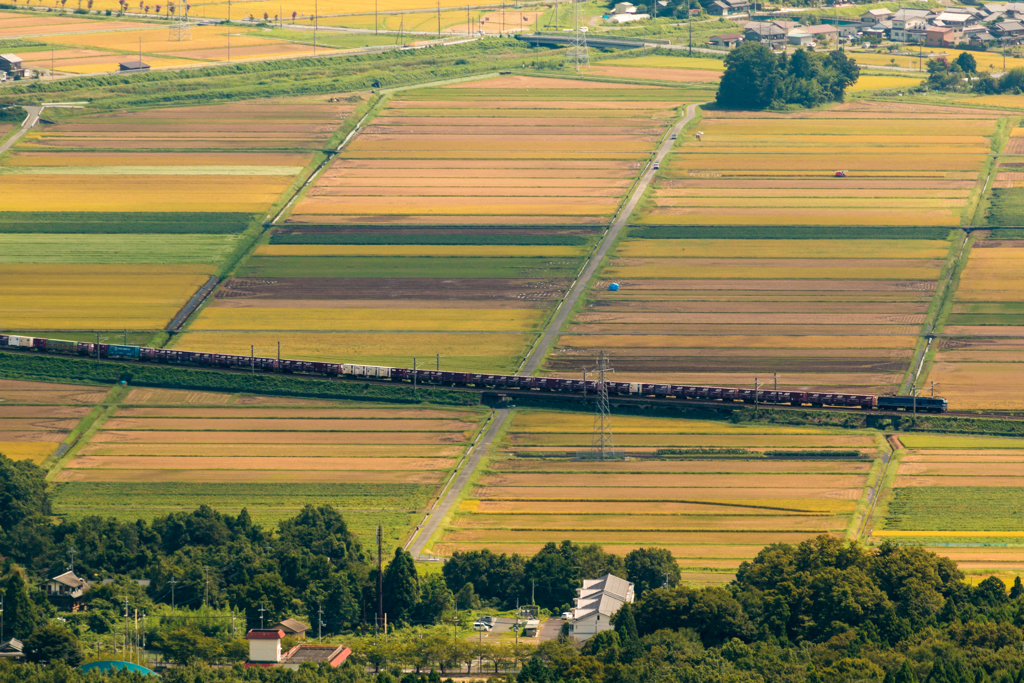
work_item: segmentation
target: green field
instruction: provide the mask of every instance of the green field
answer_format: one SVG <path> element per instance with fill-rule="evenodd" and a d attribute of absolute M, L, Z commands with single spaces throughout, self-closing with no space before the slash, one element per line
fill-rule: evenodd
<path fill-rule="evenodd" d="M 217 264 L 233 251 L 239 239 L 238 235 L 127 234 L 113 235 L 91 234 L 46 234 L 36 233 L 24 234 L 2 233 L 0 237 L 0 263 L 67 264 Z"/>
<path fill-rule="evenodd" d="M 393 545 L 402 541 L 433 494 L 435 487 L 409 484 L 291 484 L 168 483 L 155 484 L 70 482 L 53 484 L 54 514 L 67 519 L 77 519 L 92 515 L 115 518 L 121 521 L 148 520 L 174 512 L 189 511 L 205 504 L 223 513 L 236 514 L 245 507 L 256 523 L 270 528 L 281 520 L 293 516 L 305 505 L 331 505 L 339 510 L 362 543 L 368 547 L 374 539 L 374 529 L 379 524 L 384 526 L 386 540 Z"/>
<path fill-rule="evenodd" d="M 888 507 L 888 513 L 885 522 L 885 529 L 912 531 L 1024 531 L 1024 488 L 1012 487 L 954 487 L 932 486 L 928 487 L 906 487 L 894 489 L 894 496 Z"/>
<path fill-rule="evenodd" d="M 96 212 L 0 212 L 0 233 L 49 233 L 148 234 L 152 233 L 175 234 L 213 234 L 236 233 L 243 231 L 251 219 L 250 214 L 238 213 L 118 213 Z"/>
<path fill-rule="evenodd" d="M 993 189 L 985 215 L 986 224 L 993 226 L 1019 226 L 1024 225 L 1024 188 L 1015 187 L 1013 188 L 999 188 Z"/>

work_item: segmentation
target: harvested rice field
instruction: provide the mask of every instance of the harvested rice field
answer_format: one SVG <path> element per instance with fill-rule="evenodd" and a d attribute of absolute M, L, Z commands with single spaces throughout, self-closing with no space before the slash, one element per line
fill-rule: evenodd
<path fill-rule="evenodd" d="M 930 435 L 900 435 L 900 440 L 907 449 L 899 452 L 898 472 L 891 490 L 885 493 L 871 538 L 876 543 L 889 539 L 904 543 L 927 545 L 931 550 L 956 560 L 967 570 L 1023 569 L 1024 565 L 1024 524 L 1019 503 L 1024 490 L 1024 440 L 1007 438 L 961 437 Z"/>
<path fill-rule="evenodd" d="M 62 445 L 67 442 L 72 432 L 107 395 L 109 388 L 0 379 L 0 453 L 14 460 L 26 460 L 39 465 L 55 454 Z"/>
<path fill-rule="evenodd" d="M 938 339 L 934 362 L 927 380 L 935 382 L 941 394 L 960 410 L 1018 411 L 1024 408 L 1024 397 L 1019 389 L 1024 379 L 1024 307 L 1020 302 L 1024 293 L 1024 279 L 1019 262 L 1024 252 L 1024 241 L 982 238 L 972 245 L 955 294 L 952 311 Z"/>
<path fill-rule="evenodd" d="M 546 371 L 572 377 L 593 364 L 599 350 L 607 350 L 619 380 L 748 387 L 756 380 L 764 387 L 791 390 L 829 390 L 856 393 L 890 393 L 905 373 L 952 243 L 943 239 L 740 239 L 674 238 L 674 228 L 634 228 L 607 258 L 584 303 L 546 360 Z M 609 291 L 609 282 L 619 283 L 619 291 Z"/>
<path fill-rule="evenodd" d="M 0 200 L 0 211 L 101 212 L 234 212 L 252 213 L 268 209 L 354 109 L 356 101 L 327 102 L 328 97 L 275 100 L 78 116 L 52 126 L 38 127 L 29 132 L 0 163 L 0 173 L 8 190 Z M 108 191 L 113 185 L 119 189 L 115 197 Z"/>
<path fill-rule="evenodd" d="M 90 514 L 128 518 L 147 518 L 214 500 L 221 511 L 236 511 L 246 506 L 259 522 L 272 523 L 296 513 L 306 503 L 332 502 L 367 540 L 378 521 L 387 525 L 393 542 L 402 541 L 464 454 L 487 414 L 485 410 L 396 407 L 382 405 L 137 388 L 125 391 L 116 409 L 96 423 L 87 440 L 75 447 L 71 459 L 50 475 L 56 486 L 57 514 L 74 518 Z M 23 422 L 21 407 L 6 414 L 0 402 L 0 421 Z M 0 398 L 8 386 L 17 391 L 22 383 L 0 384 Z M 25 410 L 54 410 L 49 406 L 23 406 Z"/>
<path fill-rule="evenodd" d="M 877 475 L 874 458 L 880 442 L 875 434 L 845 431 L 841 433 L 810 427 L 739 426 L 719 421 L 615 415 L 612 419 L 615 445 L 628 459 L 611 461 L 575 460 L 577 449 L 588 449 L 593 425 L 589 415 L 518 409 L 505 435 L 481 470 L 472 488 L 433 547 L 440 554 L 486 547 L 496 551 L 529 554 L 548 541 L 597 542 L 610 551 L 624 553 L 635 547 L 662 546 L 671 549 L 685 572 L 708 572 L 724 582 L 740 564 L 771 542 L 797 542 L 825 532 L 844 538 L 860 515 L 854 515 L 867 483 Z M 782 442 L 791 450 L 817 450 L 816 457 L 787 460 L 767 454 Z M 861 457 L 822 457 L 821 451 L 859 449 Z"/>
<path fill-rule="evenodd" d="M 440 88 L 415 90 L 399 94 L 355 137 L 293 211 L 290 223 L 362 223 L 522 225 L 599 224 L 608 223 L 643 164 L 684 102 L 682 93 L 672 89 L 534 77 L 506 76 Z"/>
<path fill-rule="evenodd" d="M 976 201 L 970 191 L 985 178 L 979 178 L 1000 113 L 979 110 L 966 114 L 938 108 L 932 113 L 889 111 L 889 104 L 859 102 L 840 105 L 824 111 L 808 111 L 795 114 L 762 114 L 745 118 L 734 112 L 705 111 L 696 129 L 703 134 L 681 136 L 675 151 L 661 169 L 654 190 L 632 220 L 650 225 L 683 225 L 958 226 L 972 219 Z M 905 190 L 927 190 L 908 199 Z M 847 177 L 834 177 L 841 170 Z"/>

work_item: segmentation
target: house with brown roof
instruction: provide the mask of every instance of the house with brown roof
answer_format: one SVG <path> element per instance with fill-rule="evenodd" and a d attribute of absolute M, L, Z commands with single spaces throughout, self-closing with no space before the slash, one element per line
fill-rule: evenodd
<path fill-rule="evenodd" d="M 68 571 L 49 580 L 45 585 L 45 591 L 50 601 L 61 611 L 77 612 L 84 607 L 82 597 L 89 587 L 88 582 L 78 576 L 72 571 Z"/>
<path fill-rule="evenodd" d="M 709 40 L 707 44 L 713 47 L 725 49 L 731 49 L 739 45 L 739 44 L 743 39 L 743 34 L 732 33 L 728 34 L 721 34 L 712 36 Z"/>
<path fill-rule="evenodd" d="M 947 47 L 952 46 L 955 42 L 955 33 L 954 29 L 947 27 L 931 26 L 926 29 L 925 34 L 925 45 L 931 47 Z"/>
<path fill-rule="evenodd" d="M 269 628 L 274 629 L 278 629 L 284 632 L 286 637 L 290 636 L 301 639 L 306 637 L 306 633 L 310 627 L 302 622 L 294 619 L 285 619 L 273 625 Z"/>

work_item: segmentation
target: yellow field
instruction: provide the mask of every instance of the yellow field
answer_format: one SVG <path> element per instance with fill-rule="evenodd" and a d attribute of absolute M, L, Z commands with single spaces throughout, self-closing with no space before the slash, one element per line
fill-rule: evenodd
<path fill-rule="evenodd" d="M 918 86 L 922 79 L 920 78 L 884 75 L 862 75 L 858 79 L 856 83 L 847 89 L 848 92 L 854 92 L 895 88 L 912 88 Z"/>
<path fill-rule="evenodd" d="M 955 61 L 964 50 L 945 48 L 939 51 L 934 48 L 926 48 L 920 57 L 916 54 L 892 56 L 885 54 L 870 53 L 860 52 L 856 50 L 847 50 L 847 55 L 855 60 L 858 64 L 867 65 L 893 65 L 917 69 L 920 64 L 926 65 L 928 60 L 944 54 L 950 62 Z M 978 71 L 1003 71 L 1003 55 L 999 53 L 985 53 L 973 51 L 967 52 L 977 60 Z M 1007 56 L 1005 62 L 1005 69 L 1024 67 L 1024 58 Z M 921 79 L 927 78 L 927 69 L 924 65 Z"/>
<path fill-rule="evenodd" d="M 949 250 L 949 243 L 945 241 L 903 240 L 771 240 L 659 239 L 655 240 L 625 240 L 618 248 L 615 255 L 619 258 L 785 258 L 846 259 L 854 256 L 859 259 L 883 259 L 906 258 L 943 259 Z"/>
<path fill-rule="evenodd" d="M 701 70 L 724 71 L 725 67 L 723 60 L 710 58 L 663 56 L 645 56 L 629 58 L 601 60 L 594 63 L 603 66 L 628 66 L 654 68 L 672 68 Z"/>
<path fill-rule="evenodd" d="M 0 197 L 0 211 L 24 211 L 43 210 L 61 212 L 83 211 L 94 212 L 254 212 L 267 209 L 293 180 L 289 175 L 271 181 L 264 177 L 228 176 L 199 177 L 181 176 L 166 176 L 82 175 L 69 182 L 69 176 L 25 175 L 4 177 L 5 192 Z M 111 193 L 112 186 L 117 188 L 117 193 Z"/>
<path fill-rule="evenodd" d="M 40 464 L 49 456 L 54 453 L 60 444 L 59 442 L 0 442 L 0 453 L 13 460 L 27 460 L 36 464 Z"/>
<path fill-rule="evenodd" d="M 271 315 L 267 309 L 227 308 L 208 306 L 190 326 L 190 330 L 301 330 L 334 331 L 349 330 L 366 331 L 525 332 L 536 329 L 546 316 L 545 312 L 537 309 L 409 309 L 391 308 L 384 309 L 364 308 L 306 308 L 300 309 L 276 308 Z"/>
<path fill-rule="evenodd" d="M 259 256 L 361 256 L 406 257 L 546 257 L 555 258 L 580 256 L 582 249 L 577 247 L 550 245 L 527 246 L 505 245 L 269 245 L 260 245 L 255 254 Z"/>
<path fill-rule="evenodd" d="M 47 265 L 5 264 L 0 271 L 0 288 L 6 293 L 0 301 L 0 317 L 6 329 L 48 329 L 117 330 L 125 328 L 140 330 L 162 329 L 207 278 L 215 267 L 200 265 L 145 266 L 141 265 L 85 265 L 69 264 Z"/>

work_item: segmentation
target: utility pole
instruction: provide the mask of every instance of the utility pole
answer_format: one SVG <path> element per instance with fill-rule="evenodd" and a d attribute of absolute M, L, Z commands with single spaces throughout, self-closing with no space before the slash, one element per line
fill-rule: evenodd
<path fill-rule="evenodd" d="M 375 35 L 379 34 L 378 10 L 378 0 L 375 0 L 375 9 L 374 13 L 375 23 Z"/>
<path fill-rule="evenodd" d="M 458 637 L 457 628 L 459 619 L 458 616 L 458 603 L 456 598 L 455 603 L 455 615 L 453 621 L 453 641 L 457 641 Z"/>
<path fill-rule="evenodd" d="M 438 0 L 437 5 L 437 13 L 438 35 L 439 40 L 441 36 L 441 21 L 440 4 L 440 0 Z"/>
<path fill-rule="evenodd" d="M 934 388 L 936 383 L 932 379 L 931 384 L 931 397 L 934 398 L 935 394 Z M 2 606 L 2 598 L 0 598 L 0 606 Z M 2 642 L 2 636 L 0 636 L 0 642 Z M 2 612 L 2 609 L 0 609 L 0 612 Z"/>
<path fill-rule="evenodd" d="M 4 611 L 3 607 L 4 595 L 3 593 L 0 593 L 0 642 L 6 642 L 3 637 L 4 629 L 3 613 Z"/>
<path fill-rule="evenodd" d="M 315 2 L 314 9 L 314 32 L 313 30 L 314 43 L 313 47 L 314 49 L 313 54 L 316 58 L 317 42 L 318 14 L 318 2 Z"/>
<path fill-rule="evenodd" d="M 174 594 L 175 586 L 177 582 L 173 575 L 169 582 L 171 586 L 172 600 L 172 612 L 175 608 L 175 592 Z"/>
<path fill-rule="evenodd" d="M 208 605 L 209 595 L 209 567 L 204 565 L 203 569 L 205 576 L 205 584 L 204 601 L 203 603 L 204 607 Z"/>
<path fill-rule="evenodd" d="M 73 545 L 68 552 L 70 556 L 70 571 L 74 573 L 74 558 L 76 551 Z"/>
<path fill-rule="evenodd" d="M 439 371 L 439 363 L 441 356 L 442 358 L 441 354 L 438 353 L 436 357 L 436 370 Z"/>
<path fill-rule="evenodd" d="M 535 600 L 535 580 L 531 580 L 531 603 L 532 605 L 536 605 Z"/>
<path fill-rule="evenodd" d="M 378 624 L 383 624 L 383 602 L 382 563 L 382 526 L 378 525 L 377 530 L 378 568 L 377 586 L 378 598 Z"/>
<path fill-rule="evenodd" d="M 693 57 L 692 56 L 692 50 L 693 46 L 692 37 L 692 0 L 688 0 L 688 20 L 689 42 L 689 56 Z"/>
<path fill-rule="evenodd" d="M 322 606 L 318 602 L 318 643 L 322 642 L 322 627 L 324 622 L 322 620 L 322 612 L 323 614 Z"/>
<path fill-rule="evenodd" d="M 228 6 L 227 21 L 228 25 L 227 42 L 227 60 L 230 64 L 231 60 L 231 32 L 230 28 L 231 18 L 231 0 L 228 0 Z"/>
<path fill-rule="evenodd" d="M 251 345 L 251 373 L 254 378 L 254 345 Z"/>
<path fill-rule="evenodd" d="M 758 379 L 755 375 L 755 383 L 754 381 L 755 386 L 754 391 L 755 413 L 756 414 L 758 407 L 758 402 L 759 384 Z"/>
<path fill-rule="evenodd" d="M 264 605 L 261 601 L 261 605 L 258 611 L 260 612 L 261 630 L 264 628 L 264 613 L 267 611 L 264 609 Z"/>
<path fill-rule="evenodd" d="M 778 377 L 777 372 L 773 372 L 774 378 L 774 391 L 777 392 L 778 390 L 777 381 Z"/>

